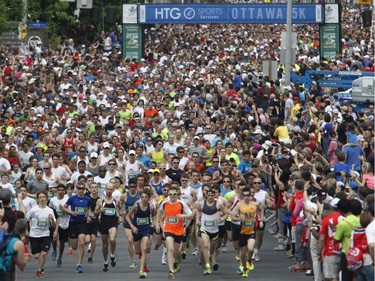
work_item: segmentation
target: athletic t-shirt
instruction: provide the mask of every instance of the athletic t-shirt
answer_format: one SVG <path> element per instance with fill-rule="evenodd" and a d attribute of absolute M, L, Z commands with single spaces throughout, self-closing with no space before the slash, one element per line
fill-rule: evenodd
<path fill-rule="evenodd" d="M 325 255 L 323 256 L 332 256 L 336 254 L 340 251 L 340 243 L 335 243 L 334 241 L 335 231 L 337 224 L 344 218 L 337 212 L 327 216 L 322 220 L 320 234 L 326 236 L 325 241 L 323 254 Z"/>
<path fill-rule="evenodd" d="M 69 198 L 66 203 L 67 206 L 70 206 L 70 208 L 73 212 L 77 212 L 79 214 L 76 216 L 70 216 L 70 221 L 74 222 L 79 221 L 86 221 L 88 209 L 90 206 L 90 201 L 91 201 L 90 197 L 86 196 L 80 197 L 78 195 L 74 195 L 70 197 Z"/>
<path fill-rule="evenodd" d="M 176 203 L 172 203 L 168 200 L 164 200 L 160 206 L 160 210 L 165 212 L 164 213 L 164 233 L 168 232 L 173 234 L 177 236 L 182 236 L 184 233 L 183 219 L 176 216 L 179 214 L 185 214 L 190 215 L 192 212 L 188 205 L 183 201 L 178 200 Z"/>

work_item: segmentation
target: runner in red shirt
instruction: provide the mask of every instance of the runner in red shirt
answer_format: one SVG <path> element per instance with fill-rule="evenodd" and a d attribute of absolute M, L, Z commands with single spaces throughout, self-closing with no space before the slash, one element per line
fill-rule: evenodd
<path fill-rule="evenodd" d="M 333 198 L 330 203 L 330 214 L 325 217 L 322 221 L 317 252 L 323 257 L 323 271 L 325 279 L 335 280 L 339 280 L 340 262 L 341 253 L 340 249 L 340 243 L 334 243 L 334 237 L 337 224 L 343 219 L 343 218 L 337 210 L 337 204 L 339 200 L 338 198 Z"/>

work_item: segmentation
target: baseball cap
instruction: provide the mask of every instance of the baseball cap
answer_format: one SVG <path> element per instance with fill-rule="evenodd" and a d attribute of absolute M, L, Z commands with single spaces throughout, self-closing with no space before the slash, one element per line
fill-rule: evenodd
<path fill-rule="evenodd" d="M 98 158 L 98 154 L 96 152 L 92 152 L 90 155 L 90 158 Z"/>
<path fill-rule="evenodd" d="M 135 150 L 130 150 L 129 153 L 129 155 L 133 155 L 131 154 L 135 155 L 136 154 Z"/>
<path fill-rule="evenodd" d="M 331 207 L 336 208 L 337 208 L 337 205 L 340 200 L 339 198 L 333 198 L 330 202 Z"/>

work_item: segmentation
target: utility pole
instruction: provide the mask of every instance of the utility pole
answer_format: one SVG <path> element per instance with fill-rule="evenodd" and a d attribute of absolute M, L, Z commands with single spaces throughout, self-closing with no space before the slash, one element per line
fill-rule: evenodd
<path fill-rule="evenodd" d="M 28 11 L 27 13 L 28 5 L 28 0 L 23 0 L 24 7 L 23 10 L 23 16 L 22 20 L 25 24 L 27 21 L 27 17 Z"/>
<path fill-rule="evenodd" d="M 285 68 L 285 85 L 290 85 L 291 73 L 292 52 L 292 0 L 287 0 L 287 20 L 286 41 L 286 46 L 285 44 L 286 50 L 286 57 Z"/>

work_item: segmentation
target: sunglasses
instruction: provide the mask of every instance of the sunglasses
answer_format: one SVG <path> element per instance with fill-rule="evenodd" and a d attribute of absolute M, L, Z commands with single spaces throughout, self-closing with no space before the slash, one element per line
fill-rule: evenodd
<path fill-rule="evenodd" d="M 244 197 L 250 197 L 250 193 L 245 193 L 241 195 Z"/>
<path fill-rule="evenodd" d="M 262 184 L 262 182 L 253 182 L 253 184 Z"/>
<path fill-rule="evenodd" d="M 82 187 L 77 187 L 77 190 L 84 190 L 86 188 Z"/>
<path fill-rule="evenodd" d="M 177 195 L 176 191 L 175 193 L 170 193 L 167 195 L 172 196 L 176 196 Z"/>
<path fill-rule="evenodd" d="M 128 187 L 130 188 L 136 188 L 136 186 L 135 185 L 131 185 L 131 186 Z"/>

